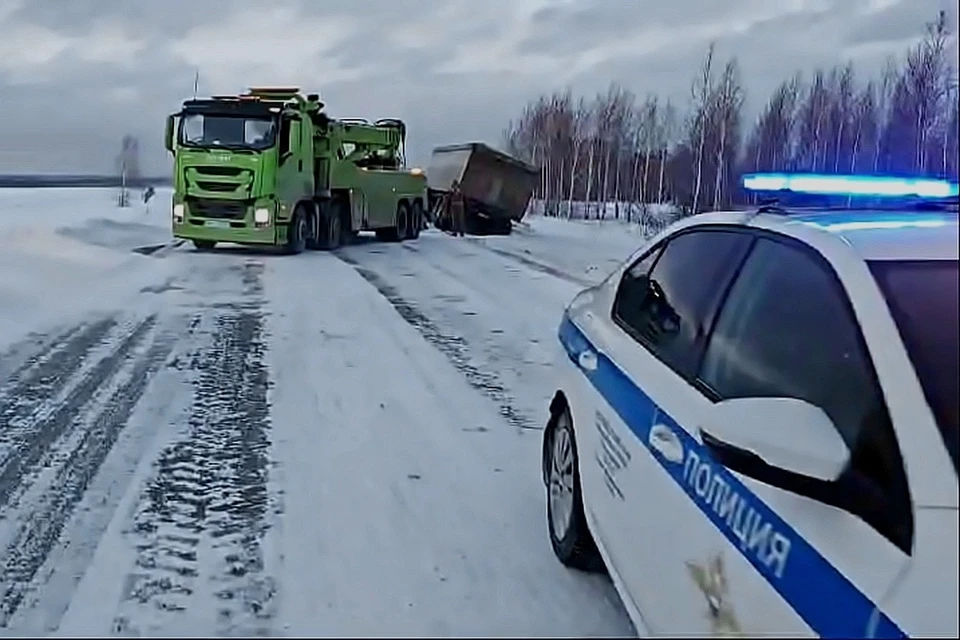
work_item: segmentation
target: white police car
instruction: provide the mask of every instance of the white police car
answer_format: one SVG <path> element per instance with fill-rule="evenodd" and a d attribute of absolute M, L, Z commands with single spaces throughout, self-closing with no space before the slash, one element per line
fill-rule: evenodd
<path fill-rule="evenodd" d="M 937 206 L 812 212 L 766 206 L 752 211 L 704 214 L 682 220 L 656 236 L 600 284 L 579 294 L 565 312 L 558 334 L 571 366 L 564 368 L 544 435 L 543 464 L 549 534 L 556 554 L 566 565 L 583 568 L 603 560 L 639 633 L 658 635 L 728 634 L 847 637 L 958 636 L 958 214 Z M 745 179 L 745 186 L 759 189 L 957 198 L 957 185 L 942 182 L 756 174 Z"/>

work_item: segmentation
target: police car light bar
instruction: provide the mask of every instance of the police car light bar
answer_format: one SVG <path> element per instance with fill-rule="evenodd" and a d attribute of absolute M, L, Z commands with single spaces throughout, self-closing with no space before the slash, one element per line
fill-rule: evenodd
<path fill-rule="evenodd" d="M 751 191 L 786 191 L 822 195 L 891 197 L 913 197 L 935 199 L 957 197 L 960 192 L 960 185 L 943 180 L 920 178 L 905 178 L 856 175 L 787 174 L 785 173 L 758 173 L 743 175 L 742 182 L 744 189 Z"/>

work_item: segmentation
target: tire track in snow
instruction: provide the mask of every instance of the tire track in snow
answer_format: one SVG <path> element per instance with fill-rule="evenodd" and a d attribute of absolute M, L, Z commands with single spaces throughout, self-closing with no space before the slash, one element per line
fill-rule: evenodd
<path fill-rule="evenodd" d="M 471 238 L 467 238 L 474 246 L 479 247 L 498 255 L 519 263 L 531 269 L 566 281 L 582 287 L 589 287 L 597 283 L 567 272 L 556 267 L 523 255 L 497 247 L 493 246 L 482 240 Z"/>
<path fill-rule="evenodd" d="M 268 376 L 264 362 L 265 348 L 262 313 L 239 310 L 217 316 L 211 344 L 197 356 L 193 407 L 187 435 L 166 448 L 159 457 L 155 476 L 149 483 L 134 519 L 133 533 L 138 550 L 136 572 L 127 579 L 126 595 L 113 622 L 114 634 L 131 635 L 162 633 L 179 621 L 167 616 L 192 615 L 206 621 L 214 618 L 220 635 L 267 635 L 275 607 L 277 589 L 273 577 L 265 574 L 262 540 L 267 529 L 269 416 L 267 400 Z M 258 280 L 263 266 L 250 262 L 244 270 L 245 294 L 256 295 L 263 289 Z M 214 611 L 196 611 L 213 603 Z M 209 601 L 202 596 L 209 590 L 212 597 Z"/>
<path fill-rule="evenodd" d="M 451 361 L 455 368 L 463 374 L 470 386 L 494 401 L 498 407 L 499 414 L 511 425 L 519 429 L 532 430 L 542 430 L 542 425 L 528 416 L 516 406 L 516 402 L 499 378 L 496 373 L 482 369 L 473 363 L 470 353 L 470 346 L 464 338 L 445 334 L 437 325 L 414 305 L 400 296 L 397 290 L 376 273 L 369 269 L 360 265 L 356 260 L 342 252 L 337 252 L 337 256 L 352 267 L 387 299 L 405 321 L 418 330 L 425 339 L 432 344 Z"/>
<path fill-rule="evenodd" d="M 56 544 L 64 527 L 123 430 L 132 412 L 153 376 L 163 365 L 176 341 L 168 336 L 161 336 L 140 356 L 133 355 L 133 350 L 143 342 L 146 334 L 154 325 L 156 319 L 150 318 L 138 325 L 117 350 L 103 359 L 76 389 L 84 389 L 75 397 L 76 403 L 64 402 L 49 425 L 71 426 L 84 430 L 78 442 L 56 471 L 49 485 L 51 489 L 42 494 L 39 501 L 32 505 L 0 559 L 0 626 L 4 626 L 20 605 L 30 588 L 32 580 Z M 133 362 L 125 381 L 105 401 L 94 408 L 95 416 L 88 421 L 89 414 L 78 403 L 86 394 L 87 390 L 99 388 L 121 373 L 122 364 Z M 68 421 L 59 421 L 61 413 L 71 416 Z"/>
<path fill-rule="evenodd" d="M 116 348 L 96 363 L 66 394 L 51 410 L 43 412 L 33 409 L 36 404 L 47 404 L 55 400 L 53 391 L 66 386 L 66 376 L 52 376 L 57 382 L 41 386 L 38 392 L 25 391 L 29 398 L 33 393 L 34 403 L 26 405 L 33 411 L 27 421 L 28 426 L 14 433 L 15 440 L 0 470 L 0 507 L 5 507 L 15 493 L 31 481 L 29 472 L 35 468 L 45 453 L 74 423 L 75 418 L 94 397 L 103 385 L 116 375 L 131 351 L 136 348 L 155 324 L 157 317 L 153 315 L 138 323 Z M 68 371 L 80 370 L 86 355 L 103 337 L 115 323 L 115 320 L 105 320 L 95 326 L 93 333 L 82 333 L 87 338 L 80 343 L 87 349 L 81 354 L 76 350 L 66 349 L 54 355 L 46 364 L 57 361 L 56 355 L 65 353 L 77 360 L 66 365 Z M 91 336 L 100 336 L 95 341 Z"/>
<path fill-rule="evenodd" d="M 0 358 L 0 389 L 4 389 L 17 380 L 29 369 L 60 347 L 85 326 L 76 325 L 56 334 L 50 333 L 32 333 L 18 342 L 6 348 Z"/>
<path fill-rule="evenodd" d="M 73 327 L 49 343 L 44 349 L 28 358 L 10 377 L 0 389 L 0 424 L 4 425 L 0 433 L 0 469 L 5 469 L 11 461 L 11 452 L 16 455 L 18 445 L 29 439 L 36 426 L 35 414 L 60 394 L 83 365 L 88 354 L 103 341 L 116 324 L 116 319 L 108 318 L 90 325 Z M 0 496 L 3 491 L 3 481 L 0 479 Z"/>

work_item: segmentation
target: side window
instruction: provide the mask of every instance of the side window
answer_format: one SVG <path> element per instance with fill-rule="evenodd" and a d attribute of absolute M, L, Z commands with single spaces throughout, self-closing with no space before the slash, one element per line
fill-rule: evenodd
<path fill-rule="evenodd" d="M 853 455 L 846 480 L 856 482 L 856 492 L 863 497 L 861 517 L 897 543 L 905 543 L 912 534 L 908 493 L 900 452 L 879 384 L 846 293 L 827 263 L 816 254 L 775 240 L 759 239 L 748 258 L 719 315 L 704 356 L 699 379 L 722 399 L 742 397 L 791 397 L 805 400 L 823 409 L 833 421 Z"/>
<path fill-rule="evenodd" d="M 279 135 L 279 155 L 281 158 L 286 154 L 290 152 L 291 124 L 292 124 L 290 119 L 286 117 L 281 119 L 281 125 Z"/>
<path fill-rule="evenodd" d="M 641 260 L 626 273 L 614 306 L 615 318 L 621 327 L 664 362 L 682 375 L 692 377 L 695 373 L 711 321 L 733 274 L 753 241 L 752 236 L 734 231 L 704 230 L 683 233 L 668 240 L 666 246 L 652 260 L 652 270 Z"/>
<path fill-rule="evenodd" d="M 661 243 L 636 261 L 632 266 L 627 269 L 622 277 L 613 306 L 613 318 L 629 323 L 623 318 L 629 318 L 631 313 L 641 306 L 648 289 L 648 282 L 649 272 L 662 251 L 664 245 Z"/>

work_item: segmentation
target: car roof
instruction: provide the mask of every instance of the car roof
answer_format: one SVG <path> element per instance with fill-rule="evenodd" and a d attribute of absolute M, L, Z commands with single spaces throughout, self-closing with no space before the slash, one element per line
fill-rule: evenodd
<path fill-rule="evenodd" d="M 865 260 L 958 260 L 958 233 L 960 229 L 956 212 L 896 210 L 812 210 L 755 213 L 748 211 L 706 213 L 696 216 L 696 224 L 737 224 L 765 228 L 816 243 L 817 232 L 840 239 L 852 248 Z"/>

